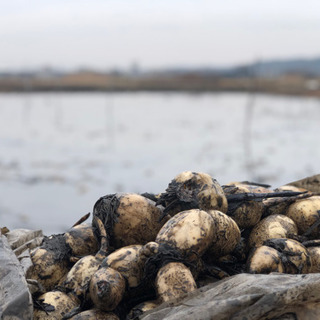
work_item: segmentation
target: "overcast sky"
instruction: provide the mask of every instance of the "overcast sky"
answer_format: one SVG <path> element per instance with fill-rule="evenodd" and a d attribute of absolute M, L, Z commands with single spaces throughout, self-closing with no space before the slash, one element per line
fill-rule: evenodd
<path fill-rule="evenodd" d="M 297 1 L 293 0 L 270 0 L 266 1 L 248 0 L 117 0 L 48 0 L 0 0 L 0 70 L 49 66 L 65 68 L 90 67 L 107 69 L 114 68 L 126 68 L 136 61 L 142 68 L 156 68 L 178 66 L 226 66 L 268 59 L 298 57 L 312 58 L 320 55 L 320 0 Z"/>

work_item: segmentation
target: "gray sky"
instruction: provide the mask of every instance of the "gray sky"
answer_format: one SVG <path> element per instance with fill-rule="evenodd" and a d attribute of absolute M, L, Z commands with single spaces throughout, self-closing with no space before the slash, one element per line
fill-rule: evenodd
<path fill-rule="evenodd" d="M 89 0 L 52 0 L 48 1 L 38 0 L 0 0 L 0 70 L 52 66 L 66 68 L 72 68 L 88 66 L 107 69 L 115 67 L 126 68 L 136 61 L 143 68 L 154 68 L 178 66 L 224 66 L 275 58 L 303 57 L 308 58 L 320 56 L 320 0 L 297 1 L 293 0 L 270 0 L 266 1 L 248 0 L 237 1 L 227 0 L 139 0 Z"/>

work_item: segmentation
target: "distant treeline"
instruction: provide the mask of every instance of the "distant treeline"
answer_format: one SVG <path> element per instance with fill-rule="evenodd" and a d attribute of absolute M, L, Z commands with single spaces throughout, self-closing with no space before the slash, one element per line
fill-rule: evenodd
<path fill-rule="evenodd" d="M 301 95 L 309 95 L 320 96 L 320 58 L 308 60 L 304 59 L 260 62 L 258 61 L 252 64 L 221 69 L 215 68 L 178 68 L 143 72 L 136 68 L 128 72 L 116 70 L 107 72 L 95 71 L 87 69 L 70 72 L 63 72 L 48 68 L 26 72 L 0 72 L 0 91 L 4 92 L 21 91 L 25 92 L 34 91 L 149 91 L 194 91 L 198 92 L 205 91 L 245 91 Z"/>

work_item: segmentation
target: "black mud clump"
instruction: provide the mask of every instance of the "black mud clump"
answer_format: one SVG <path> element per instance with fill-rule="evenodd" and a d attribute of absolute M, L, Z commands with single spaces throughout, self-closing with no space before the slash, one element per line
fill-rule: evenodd
<path fill-rule="evenodd" d="M 178 250 L 165 243 L 159 245 L 158 253 L 148 258 L 145 264 L 144 271 L 144 277 L 142 283 L 149 282 L 154 283 L 158 270 L 162 267 L 171 262 L 180 262 L 186 265 L 187 267 L 192 268 L 194 265 L 186 261 Z"/>
<path fill-rule="evenodd" d="M 101 197 L 97 200 L 94 206 L 93 211 L 93 216 L 92 223 L 93 231 L 100 244 L 100 233 L 99 228 L 94 218 L 97 217 L 101 220 L 104 225 L 107 235 L 108 240 L 112 246 L 113 231 L 114 225 L 118 221 L 118 217 L 117 210 L 120 204 L 119 198 L 117 194 L 112 194 Z"/>
<path fill-rule="evenodd" d="M 157 205 L 161 205 L 165 208 L 163 212 L 163 217 L 167 215 L 168 213 L 175 214 L 181 211 L 199 208 L 199 204 L 197 196 L 202 188 L 204 187 L 203 184 L 199 184 L 196 179 L 190 179 L 186 181 L 182 182 L 177 182 L 174 178 L 169 184 L 165 192 L 161 194 L 159 198 L 156 202 Z M 197 174 L 193 172 L 193 174 Z"/>
<path fill-rule="evenodd" d="M 286 244 L 286 239 L 282 238 L 278 239 L 269 239 L 265 241 L 264 241 L 263 245 L 270 247 L 282 253 L 284 252 L 285 254 Z"/>
<path fill-rule="evenodd" d="M 55 234 L 57 235 L 52 235 L 48 237 L 46 236 L 45 236 L 41 245 L 41 248 L 45 249 L 48 251 L 52 252 L 56 261 L 69 260 L 72 254 L 72 250 L 70 246 L 66 243 L 64 236 L 64 234 Z"/>
<path fill-rule="evenodd" d="M 145 192 L 146 193 L 141 193 L 140 195 L 146 198 L 155 202 L 157 202 L 159 200 L 156 194 Z"/>
<path fill-rule="evenodd" d="M 302 263 L 299 267 L 291 261 L 290 257 L 292 257 L 296 256 L 301 257 L 302 253 L 303 252 L 295 252 L 288 250 L 287 244 L 286 243 L 288 239 L 282 238 L 278 238 L 280 239 L 271 239 L 267 240 L 262 244 L 277 250 L 280 254 L 280 258 L 283 264 L 286 273 L 292 273 L 291 269 L 296 271 L 294 273 L 298 274 L 302 274 L 303 265 Z"/>
<path fill-rule="evenodd" d="M 142 286 L 141 284 L 137 287 L 128 289 L 125 294 L 122 300 L 117 307 L 113 312 L 118 315 L 119 318 L 125 320 L 129 320 L 128 315 L 130 311 L 131 310 L 136 306 L 143 302 L 151 300 L 156 300 L 157 296 L 156 292 L 151 283 L 148 283 L 148 285 Z"/>
<path fill-rule="evenodd" d="M 246 243 L 246 238 L 245 240 L 242 236 L 241 239 L 235 248 L 231 253 L 226 256 L 218 258 L 212 256 L 206 252 L 202 257 L 203 262 L 204 264 L 204 268 L 202 272 L 201 276 L 209 276 L 213 277 L 217 279 L 221 279 L 227 276 L 231 276 L 245 272 L 248 250 Z"/>
<path fill-rule="evenodd" d="M 42 310 L 42 311 L 46 312 L 47 315 L 51 312 L 55 311 L 55 307 L 52 305 L 44 302 L 44 299 L 40 299 L 34 298 L 33 301 L 33 307 L 36 309 Z"/>
<path fill-rule="evenodd" d="M 308 247 L 316 247 L 320 246 L 320 239 L 316 239 L 314 240 L 307 240 L 303 242 L 302 243 L 303 246 Z"/>
<path fill-rule="evenodd" d="M 242 273 L 244 273 L 246 268 L 246 261 L 242 261 L 235 256 L 231 256 L 227 259 L 218 261 L 217 266 L 221 268 L 223 271 L 227 272 L 230 276 Z"/>

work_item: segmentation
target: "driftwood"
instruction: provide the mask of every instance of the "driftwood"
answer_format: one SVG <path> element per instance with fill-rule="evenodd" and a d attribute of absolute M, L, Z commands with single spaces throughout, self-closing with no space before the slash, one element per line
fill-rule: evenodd
<path fill-rule="evenodd" d="M 32 319 L 33 309 L 32 298 L 21 266 L 16 256 L 10 247 L 6 237 L 0 234 L 0 259 L 1 263 L 0 270 L 0 319 L 8 320 L 21 319 L 23 320 Z"/>
<path fill-rule="evenodd" d="M 313 320 L 320 319 L 320 274 L 316 274 L 294 275 L 273 273 L 268 275 L 256 274 L 240 274 L 208 285 L 195 291 L 182 300 L 163 304 L 156 309 L 145 314 L 140 319 L 146 320 L 172 320 L 176 319 L 191 320 L 228 320 L 226 319 L 238 320 L 242 319 L 249 320 L 274 320 L 279 319 Z"/>
<path fill-rule="evenodd" d="M 320 174 L 316 175 L 314 175 L 306 178 L 289 183 L 286 185 L 291 185 L 296 187 L 303 188 L 314 193 L 319 193 L 320 195 Z"/>

